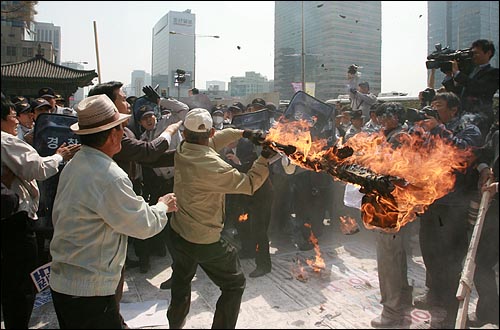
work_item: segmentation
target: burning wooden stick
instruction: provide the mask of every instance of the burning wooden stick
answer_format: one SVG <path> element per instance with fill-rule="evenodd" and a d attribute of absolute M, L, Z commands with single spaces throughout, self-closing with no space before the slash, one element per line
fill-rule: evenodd
<path fill-rule="evenodd" d="M 321 158 L 314 158 L 306 157 L 294 146 L 281 144 L 273 141 L 269 141 L 270 147 L 279 152 L 283 152 L 292 159 L 299 160 L 305 167 L 318 172 L 323 171 L 345 182 L 358 185 L 362 187 L 360 191 L 363 193 L 375 192 L 384 196 L 388 196 L 395 188 L 395 186 L 405 187 L 409 185 L 407 181 L 401 178 L 394 176 L 377 174 L 365 167 L 355 164 L 346 164 L 340 161 L 346 158 L 353 154 L 353 149 L 349 147 L 344 147 L 340 149 L 333 147 L 331 153 L 327 153 Z"/>

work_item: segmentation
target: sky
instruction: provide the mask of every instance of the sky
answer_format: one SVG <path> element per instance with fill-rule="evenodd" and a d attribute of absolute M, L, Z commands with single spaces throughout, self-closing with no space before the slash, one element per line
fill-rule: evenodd
<path fill-rule="evenodd" d="M 189 8 L 196 16 L 196 34 L 205 36 L 218 35 L 219 39 L 207 37 L 196 37 L 196 87 L 206 89 L 206 80 L 218 80 L 228 82 L 232 76 L 244 76 L 246 71 L 254 71 L 270 79 L 274 79 L 274 1 L 253 2 L 249 1 L 215 1 L 211 2 L 191 1 L 122 1 L 118 2 L 104 1 L 39 1 L 35 8 L 38 13 L 34 21 L 50 23 L 61 27 L 61 61 L 87 62 L 85 69 L 98 71 L 95 45 L 94 20 L 96 25 L 102 82 L 113 80 L 121 81 L 126 85 L 130 83 L 132 70 L 143 70 L 151 74 L 152 27 L 169 11 L 183 11 Z M 427 25 L 427 1 L 382 1 L 382 92 L 399 91 L 415 96 L 426 87 Z"/>

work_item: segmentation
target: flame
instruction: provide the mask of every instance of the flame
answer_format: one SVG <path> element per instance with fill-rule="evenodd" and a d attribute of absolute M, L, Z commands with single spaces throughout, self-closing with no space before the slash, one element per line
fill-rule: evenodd
<path fill-rule="evenodd" d="M 244 222 L 248 220 L 248 213 L 243 213 L 245 214 L 241 214 L 238 219 L 239 222 Z"/>
<path fill-rule="evenodd" d="M 308 280 L 308 276 L 304 268 L 301 263 L 301 262 L 297 257 L 296 262 L 296 264 L 294 263 L 291 270 L 292 274 L 293 277 L 302 282 L 306 282 Z"/>
<path fill-rule="evenodd" d="M 416 219 L 417 214 L 422 213 L 436 200 L 444 196 L 453 190 L 456 172 L 464 172 L 472 158 L 472 152 L 468 149 L 460 149 L 452 145 L 449 141 L 438 136 L 403 134 L 402 144 L 396 148 L 387 142 L 382 132 L 375 134 L 360 133 L 349 139 L 346 145 L 352 147 L 355 152 L 352 156 L 341 159 L 335 154 L 336 146 L 325 150 L 326 140 L 312 141 L 308 122 L 303 120 L 293 122 L 281 122 L 271 129 L 266 139 L 286 145 L 290 144 L 297 147 L 297 151 L 289 157 L 292 163 L 307 169 L 317 171 L 322 171 L 324 162 L 335 165 L 354 164 L 364 166 L 377 174 L 394 176 L 405 179 L 408 184 L 396 186 L 389 196 L 384 196 L 368 191 L 362 191 L 365 195 L 362 206 L 363 222 L 366 228 L 371 229 L 377 227 L 388 232 L 397 232 L 404 225 Z"/>
<path fill-rule="evenodd" d="M 323 258 L 321 258 L 321 254 L 320 249 L 318 244 L 318 240 L 313 233 L 311 229 L 311 225 L 305 222 L 304 226 L 310 229 L 310 233 L 309 240 L 314 246 L 314 249 L 316 254 L 315 259 L 314 261 L 310 259 L 306 259 L 306 263 L 316 272 L 320 272 L 323 269 L 325 269 L 325 264 Z"/>
<path fill-rule="evenodd" d="M 357 223 L 355 219 L 349 216 L 340 216 L 339 221 L 340 219 L 340 226 L 341 232 L 345 235 L 350 235 L 355 233 L 359 231 L 359 228 Z"/>

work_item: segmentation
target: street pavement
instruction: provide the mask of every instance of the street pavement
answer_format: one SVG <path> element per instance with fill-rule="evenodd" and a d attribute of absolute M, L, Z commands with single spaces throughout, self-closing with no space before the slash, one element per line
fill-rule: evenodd
<path fill-rule="evenodd" d="M 298 328 L 320 329 L 325 328 L 371 328 L 370 321 L 381 314 L 380 296 L 376 263 L 375 234 L 361 227 L 361 231 L 353 235 L 342 235 L 338 222 L 332 221 L 330 226 L 325 226 L 324 234 L 318 238 L 319 251 L 326 265 L 317 273 L 307 263 L 307 259 L 315 261 L 316 251 L 299 251 L 293 246 L 285 228 L 275 229 L 271 234 L 272 272 L 258 278 L 247 277 L 247 286 L 243 296 L 237 328 L 269 329 Z M 140 273 L 138 268 L 127 269 L 125 289 L 121 306 L 122 314 L 130 327 L 155 329 L 168 328 L 166 312 L 170 298 L 170 290 L 160 290 L 160 284 L 171 276 L 170 259 L 168 255 L 164 257 L 151 257 L 151 271 L 145 274 Z M 201 329 L 210 328 L 215 307 L 220 291 L 199 267 L 192 284 L 192 302 L 185 329 Z M 424 293 L 425 269 L 420 252 L 417 235 L 413 235 L 410 241 L 411 254 L 408 258 L 408 281 L 414 288 L 414 296 Z M 49 293 L 44 291 L 37 302 L 43 305 L 34 309 L 29 329 L 48 329 L 59 328 Z M 412 308 L 403 327 L 414 329 L 440 328 L 439 321 L 445 317 L 444 311 L 438 309 L 429 311 Z M 241 261 L 244 272 L 248 275 L 255 267 L 253 259 L 245 259 Z M 474 312 L 477 296 L 474 290 L 469 311 Z M 411 223 L 413 234 L 418 232 L 418 223 Z M 490 324 L 482 328 L 499 328 Z"/>

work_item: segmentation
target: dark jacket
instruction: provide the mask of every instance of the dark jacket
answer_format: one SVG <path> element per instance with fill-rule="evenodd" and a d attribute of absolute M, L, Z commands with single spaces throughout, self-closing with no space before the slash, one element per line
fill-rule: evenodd
<path fill-rule="evenodd" d="M 113 158 L 117 163 L 129 176 L 131 180 L 136 179 L 137 169 L 137 162 L 154 167 L 163 167 L 173 166 L 173 152 L 165 152 L 168 150 L 169 146 L 168 140 L 161 136 L 150 142 L 143 141 L 136 139 L 134 133 L 129 128 L 125 127 L 121 145 L 122 147 L 120 152 L 116 154 Z M 161 159 L 164 160 L 162 164 L 157 161 Z M 154 162 L 154 166 L 150 164 Z"/>

